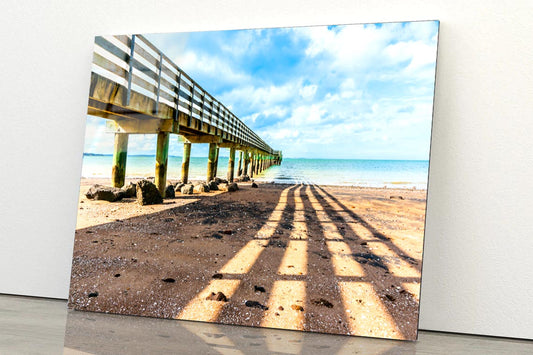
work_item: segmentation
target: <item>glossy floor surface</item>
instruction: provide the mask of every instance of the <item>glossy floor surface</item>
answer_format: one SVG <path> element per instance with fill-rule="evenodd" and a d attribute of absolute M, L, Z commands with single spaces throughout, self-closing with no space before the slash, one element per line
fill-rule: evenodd
<path fill-rule="evenodd" d="M 384 355 L 401 354 L 533 354 L 533 341 L 421 331 L 417 342 L 410 342 L 308 333 L 292 331 L 219 325 L 206 323 L 90 313 L 66 310 L 66 301 L 4 295 L 0 295 L 0 354 L 224 354 L 380 354 Z"/>

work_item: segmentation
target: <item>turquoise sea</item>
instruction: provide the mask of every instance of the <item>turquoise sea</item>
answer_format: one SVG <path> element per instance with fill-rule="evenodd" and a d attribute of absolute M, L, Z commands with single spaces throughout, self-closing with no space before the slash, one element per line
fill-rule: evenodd
<path fill-rule="evenodd" d="M 368 160 L 346 159 L 307 159 L 285 158 L 280 166 L 273 166 L 254 178 L 255 180 L 279 183 L 311 182 L 316 184 L 370 187 L 392 187 L 426 189 L 429 163 L 428 161 L 413 160 Z M 111 177 L 112 155 L 84 155 L 83 161 L 82 176 L 87 178 L 94 177 L 106 178 Z M 146 156 L 132 155 L 127 158 L 126 177 L 143 177 L 154 176 L 155 156 Z M 189 175 L 190 180 L 204 180 L 206 174 L 207 158 L 201 157 L 191 157 Z M 180 180 L 182 157 L 170 156 L 168 166 L 167 179 Z M 227 171 L 228 157 L 219 157 L 217 176 L 225 178 Z M 238 157 L 235 163 L 235 169 L 237 169 Z"/>

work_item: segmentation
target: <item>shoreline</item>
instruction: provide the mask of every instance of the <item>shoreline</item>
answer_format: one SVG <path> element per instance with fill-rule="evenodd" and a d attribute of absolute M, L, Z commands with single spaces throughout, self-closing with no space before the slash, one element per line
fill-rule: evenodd
<path fill-rule="evenodd" d="M 362 190 L 366 189 L 373 190 L 385 190 L 392 191 L 396 190 L 401 191 L 416 191 L 423 192 L 427 193 L 427 189 L 422 189 L 414 187 L 409 188 L 405 187 L 392 187 L 386 186 L 380 187 L 370 186 L 348 185 L 324 184 L 320 184 L 309 182 L 301 182 L 304 184 L 311 185 L 315 185 L 324 187 L 335 188 L 347 189 Z M 252 181 L 263 184 L 281 186 L 286 186 L 297 185 L 301 183 L 280 182 L 261 180 L 256 180 L 256 178 L 252 178 Z M 111 177 L 82 177 L 80 178 L 80 182 L 93 180 L 94 181 L 100 181 L 99 183 L 110 187 L 110 183 L 106 185 L 105 180 L 109 183 L 111 182 Z M 127 176 L 125 180 L 126 184 L 132 181 L 138 181 L 143 179 L 147 179 L 149 177 L 129 177 Z M 189 179 L 191 183 L 196 183 L 205 182 L 205 180 L 199 179 Z M 166 182 L 177 182 L 181 180 L 173 178 L 168 178 Z M 238 184 L 242 184 L 242 182 L 238 182 Z"/>

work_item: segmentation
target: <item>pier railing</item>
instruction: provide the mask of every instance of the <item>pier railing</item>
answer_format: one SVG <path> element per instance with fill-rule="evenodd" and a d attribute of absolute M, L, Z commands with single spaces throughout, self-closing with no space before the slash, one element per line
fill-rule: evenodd
<path fill-rule="evenodd" d="M 155 118 L 164 119 L 172 119 L 176 124 L 176 134 L 179 130 L 188 132 L 219 136 L 226 141 L 257 149 L 272 155 L 275 151 L 219 101 L 204 89 L 168 57 L 141 35 L 96 36 L 89 105 L 89 113 L 115 120 L 130 118 L 145 119 Z"/>

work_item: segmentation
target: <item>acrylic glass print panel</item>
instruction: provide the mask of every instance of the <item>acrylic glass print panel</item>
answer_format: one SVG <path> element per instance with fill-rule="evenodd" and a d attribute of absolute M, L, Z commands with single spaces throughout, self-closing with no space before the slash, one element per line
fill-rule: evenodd
<path fill-rule="evenodd" d="M 89 94 L 87 124 L 69 300 L 69 307 L 79 310 L 396 339 L 416 339 L 417 329 L 438 31 L 439 21 L 415 22 L 96 37 Z"/>

